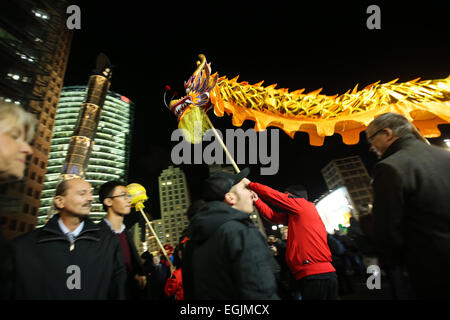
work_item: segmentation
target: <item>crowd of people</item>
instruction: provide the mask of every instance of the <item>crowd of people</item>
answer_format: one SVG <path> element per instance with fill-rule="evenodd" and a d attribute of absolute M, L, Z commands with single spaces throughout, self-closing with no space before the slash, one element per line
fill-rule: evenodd
<path fill-rule="evenodd" d="M 99 188 L 99 200 L 107 213 L 101 222 L 95 223 L 88 217 L 94 198 L 91 184 L 82 178 L 63 180 L 57 186 L 53 201 L 57 212 L 42 228 L 30 231 L 8 242 L 0 233 L 0 299 L 35 299 L 222 300 L 335 300 L 353 291 L 350 275 L 366 273 L 363 255 L 376 256 L 391 283 L 395 299 L 450 298 L 450 279 L 445 275 L 450 265 L 450 203 L 447 199 L 450 189 L 450 153 L 428 143 L 405 117 L 395 113 L 386 113 L 376 118 L 366 129 L 367 140 L 380 159 L 373 171 L 374 202 L 372 211 L 358 221 L 352 217 L 350 228 L 341 228 L 331 235 L 327 232 L 314 204 L 308 200 L 308 191 L 301 185 L 290 186 L 281 192 L 249 179 L 250 172 L 247 168 L 236 174 L 217 172 L 204 181 L 200 200 L 194 201 L 188 210 L 189 224 L 168 262 L 164 255 L 153 255 L 147 251 L 140 255 L 123 221 L 131 210 L 131 197 L 124 182 L 108 181 Z M 1 104 L 0 112 L 0 180 L 4 183 L 23 178 L 26 157 L 32 153 L 29 142 L 33 136 L 36 122 L 33 116 L 15 105 Z M 283 226 L 280 239 L 274 235 L 265 236 L 250 219 L 255 207 L 264 219 Z"/>

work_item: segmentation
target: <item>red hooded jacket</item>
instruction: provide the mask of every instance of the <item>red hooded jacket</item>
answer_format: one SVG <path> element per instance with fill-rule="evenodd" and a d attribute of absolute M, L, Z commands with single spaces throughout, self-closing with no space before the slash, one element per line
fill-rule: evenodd
<path fill-rule="evenodd" d="M 327 232 L 324 224 L 320 217 L 314 204 L 303 198 L 299 198 L 293 197 L 275 190 L 262 184 L 251 182 L 248 187 L 257 193 L 259 197 L 255 204 L 259 212 L 267 219 L 273 223 L 288 225 L 288 234 L 286 252 L 286 261 L 296 280 L 312 275 L 331 272 L 336 272 L 331 263 L 332 259 L 330 250 L 327 243 Z M 276 212 L 265 203 L 261 199 L 283 210 L 284 211 Z"/>

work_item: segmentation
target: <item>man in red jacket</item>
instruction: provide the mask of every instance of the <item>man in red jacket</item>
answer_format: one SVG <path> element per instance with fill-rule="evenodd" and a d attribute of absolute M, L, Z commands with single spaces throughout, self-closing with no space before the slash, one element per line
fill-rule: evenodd
<path fill-rule="evenodd" d="M 307 193 L 303 186 L 299 185 L 289 187 L 284 194 L 262 184 L 251 182 L 245 179 L 249 189 L 254 191 L 259 197 L 255 197 L 255 205 L 260 213 L 272 223 L 288 225 L 288 235 L 286 251 L 286 261 L 295 279 L 295 284 L 303 300 L 326 300 L 338 298 L 336 272 L 331 263 L 331 253 L 327 243 L 327 232 L 314 204 L 307 200 Z M 275 211 L 262 200 L 274 206 L 279 210 Z"/>

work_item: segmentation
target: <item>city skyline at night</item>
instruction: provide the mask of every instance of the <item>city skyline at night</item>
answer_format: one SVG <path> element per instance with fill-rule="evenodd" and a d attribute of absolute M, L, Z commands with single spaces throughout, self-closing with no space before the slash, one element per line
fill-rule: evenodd
<path fill-rule="evenodd" d="M 156 219 L 159 213 L 158 176 L 162 170 L 172 164 L 170 154 L 176 142 L 170 140 L 173 131 L 177 129 L 176 117 L 165 107 L 163 97 L 166 84 L 172 89 L 167 98 L 175 91 L 178 98 L 184 95 L 183 83 L 193 74 L 199 54 L 203 53 L 211 64 L 212 71 L 230 79 L 239 75 L 239 81 L 247 81 L 251 84 L 264 80 L 264 85 L 277 84 L 277 88 L 287 88 L 292 91 L 303 88 L 308 92 L 321 88 L 326 95 L 341 94 L 354 88 L 357 83 L 360 89 L 376 81 L 388 82 L 398 77 L 400 83 L 420 77 L 424 79 L 444 79 L 449 73 L 448 42 L 442 41 L 445 34 L 444 19 L 439 18 L 444 9 L 430 6 L 424 8 L 413 5 L 399 7 L 385 4 L 381 5 L 381 30 L 369 30 L 366 24 L 368 17 L 366 3 L 352 4 L 303 4 L 297 7 L 290 3 L 267 7 L 248 4 L 223 6 L 218 11 L 209 5 L 201 5 L 203 14 L 187 4 L 161 4 L 158 10 L 142 11 L 133 6 L 110 4 L 106 9 L 93 3 L 81 5 L 81 28 L 74 31 L 73 46 L 65 80 L 67 85 L 79 82 L 92 68 L 92 58 L 101 51 L 109 56 L 114 67 L 114 78 L 112 89 L 134 98 L 137 107 L 131 152 L 131 167 L 129 180 L 144 185 L 151 195 L 146 205 Z M 251 170 L 250 179 L 281 189 L 290 184 L 302 183 L 308 188 L 313 200 L 329 190 L 320 172 L 333 159 L 359 155 L 369 173 L 377 160 L 376 156 L 368 151 L 369 147 L 362 132 L 358 145 L 345 145 L 339 135 L 327 136 L 322 147 L 311 147 L 307 133 L 297 132 L 293 139 L 280 131 L 279 152 L 280 168 L 276 175 L 259 175 L 261 164 L 248 165 Z M 180 165 L 186 176 L 193 200 L 198 198 L 202 180 L 208 176 L 207 164 Z M 216 128 L 222 130 L 233 127 L 230 116 L 218 117 L 209 111 L 209 117 Z M 449 125 L 441 125 L 442 139 L 449 136 Z M 253 121 L 245 121 L 241 128 L 245 130 L 254 127 Z M 441 144 L 440 139 L 429 139 L 431 143 Z"/>

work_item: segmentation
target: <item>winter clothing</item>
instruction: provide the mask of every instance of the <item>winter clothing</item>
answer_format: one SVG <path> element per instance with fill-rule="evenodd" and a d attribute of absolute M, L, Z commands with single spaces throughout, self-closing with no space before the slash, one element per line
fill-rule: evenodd
<path fill-rule="evenodd" d="M 184 300 L 184 293 L 182 279 L 182 269 L 178 267 L 173 273 L 169 279 L 168 277 L 164 290 L 166 294 L 168 297 L 174 296 L 176 300 Z"/>
<path fill-rule="evenodd" d="M 150 295 L 152 300 L 167 300 L 168 298 L 164 291 L 167 280 L 170 276 L 170 267 L 168 266 L 161 259 L 161 263 L 154 266 L 154 269 L 150 276 L 148 281 L 150 286 Z"/>
<path fill-rule="evenodd" d="M 255 300 L 262 299 L 279 299 L 276 293 L 277 289 L 271 263 L 273 256 L 262 235 L 250 219 L 248 214 L 239 211 L 220 201 L 213 201 L 205 204 L 193 218 L 189 227 L 189 240 L 183 253 L 183 279 L 184 291 L 186 299 L 251 299 Z"/>
<path fill-rule="evenodd" d="M 450 268 L 450 154 L 447 150 L 426 144 L 411 135 L 407 135 L 399 138 L 390 145 L 384 153 L 381 159 L 375 166 L 373 172 L 374 201 L 373 212 L 376 243 L 383 257 L 399 265 L 405 265 L 410 277 L 411 282 L 418 297 L 450 297 L 450 278 L 445 276 Z"/>
<path fill-rule="evenodd" d="M 12 280 L 14 272 L 13 267 L 13 250 L 10 242 L 5 238 L 4 239 L 3 233 L 1 227 L 0 228 L 0 288 L 0 300 L 6 300 L 11 298 L 13 285 Z"/>
<path fill-rule="evenodd" d="M 312 275 L 324 273 L 334 272 L 335 270 L 331 263 L 331 253 L 327 243 L 327 233 L 324 225 L 313 203 L 310 202 L 303 198 L 292 197 L 268 187 L 258 183 L 251 182 L 248 187 L 257 193 L 259 197 L 255 204 L 259 212 L 270 221 L 274 223 L 288 225 L 288 233 L 286 253 L 286 261 L 296 280 Z M 263 199 L 284 211 L 276 212 L 261 200 Z"/>
<path fill-rule="evenodd" d="M 73 244 L 62 232 L 58 225 L 59 214 L 51 218 L 45 226 L 34 230 L 17 238 L 12 241 L 15 257 L 15 299 L 42 299 L 46 300 L 61 299 L 67 300 L 78 299 L 124 299 L 124 289 L 126 278 L 126 272 L 119 242 L 115 236 L 109 231 L 101 228 L 88 218 L 84 220 L 84 227 L 80 234 L 75 238 Z"/>
<path fill-rule="evenodd" d="M 132 237 L 130 233 L 123 227 L 121 233 L 115 233 L 108 224 L 104 218 L 98 225 L 106 232 L 109 231 L 118 238 L 120 245 L 123 257 L 126 267 L 127 274 L 126 297 L 128 299 L 137 299 L 139 295 L 143 294 L 142 290 L 138 286 L 138 282 L 134 279 L 135 275 L 145 275 L 145 274 L 141 260 L 141 258 L 137 250 Z"/>
<path fill-rule="evenodd" d="M 338 297 L 338 284 L 336 272 L 332 272 L 328 273 L 325 273 L 308 276 L 301 279 L 296 282 L 296 284 L 301 294 L 301 300 L 336 300 Z"/>

